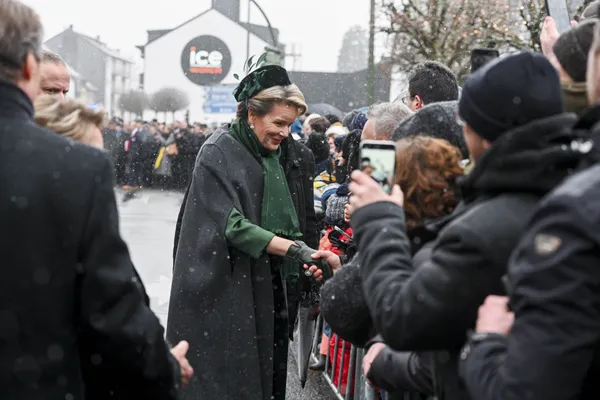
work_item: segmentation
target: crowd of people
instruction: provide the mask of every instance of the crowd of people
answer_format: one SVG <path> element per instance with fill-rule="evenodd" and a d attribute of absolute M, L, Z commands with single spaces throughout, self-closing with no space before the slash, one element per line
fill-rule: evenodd
<path fill-rule="evenodd" d="M 41 50 L 43 30 L 38 14 L 18 0 L 0 0 L 0 220 L 6 229 L 0 247 L 4 276 L 0 284 L 0 398 L 5 399 L 163 399 L 286 400 L 289 344 L 304 312 L 324 319 L 315 362 L 298 367 L 322 371 L 336 364 L 335 384 L 347 398 L 358 395 L 348 383 L 363 373 L 382 400 L 406 399 L 471 400 L 600 398 L 600 207 L 600 29 L 600 1 L 587 6 L 583 20 L 561 35 L 551 17 L 544 21 L 541 38 L 543 54 L 526 51 L 505 54 L 474 71 L 461 86 L 449 68 L 432 60 L 418 65 L 408 78 L 407 95 L 339 116 L 311 114 L 303 94 L 280 65 L 260 65 L 243 78 L 234 94 L 238 105 L 235 120 L 214 130 L 200 124 L 120 121 L 67 98 L 69 72 L 59 56 Z M 119 232 L 114 186 L 126 188 L 128 201 L 144 187 L 166 187 L 185 191 L 174 239 L 172 288 L 166 333 L 149 306 L 149 298 Z M 394 141 L 397 158 L 391 193 L 359 167 L 361 142 Z M 350 368 L 345 342 L 366 349 L 361 371 Z"/>
<path fill-rule="evenodd" d="M 387 399 L 594 399 L 600 397 L 598 347 L 600 318 L 599 275 L 595 269 L 600 253 L 597 216 L 598 108 L 600 101 L 600 40 L 597 1 L 585 11 L 585 19 L 560 36 L 552 18 L 546 18 L 542 30 L 543 55 L 529 52 L 504 55 L 471 75 L 460 89 L 449 71 L 436 63 L 423 63 L 409 78 L 408 94 L 402 100 L 411 110 L 403 117 L 400 104 L 376 105 L 366 115 L 368 123 L 374 123 L 374 137 L 366 125 L 355 133 L 362 139 L 395 140 L 397 148 L 396 188 L 390 195 L 362 171 L 352 171 L 349 180 L 323 199 L 329 224 L 341 227 L 350 238 L 350 246 L 327 245 L 316 255 L 326 258 L 337 272 L 321 289 L 321 312 L 333 337 L 323 336 L 320 362 L 311 367 L 324 370 L 325 354 L 335 363 L 344 358 L 332 353 L 339 338 L 366 350 L 362 371 L 372 385 L 388 392 L 380 396 Z M 395 116 L 395 122 L 386 130 L 384 120 Z M 342 393 L 353 390 L 342 381 Z M 351 158 L 340 154 L 342 166 Z M 343 380 L 351 373 L 344 365 Z"/>
<path fill-rule="evenodd" d="M 150 187 L 168 189 L 182 190 L 186 188 L 191 178 L 196 157 L 202 145 L 211 132 L 207 125 L 196 123 L 191 126 L 185 121 L 176 121 L 171 124 L 161 123 L 157 121 L 145 122 L 139 120 L 131 123 L 124 123 L 120 118 L 112 118 L 103 131 L 104 147 L 110 154 L 115 167 L 116 182 L 126 190 L 125 200 L 129 200 L 134 197 L 139 190 Z"/>

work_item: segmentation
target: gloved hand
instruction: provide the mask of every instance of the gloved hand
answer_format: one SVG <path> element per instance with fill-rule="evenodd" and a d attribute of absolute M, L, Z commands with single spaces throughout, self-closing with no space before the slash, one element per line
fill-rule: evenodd
<path fill-rule="evenodd" d="M 329 265 L 325 259 L 313 259 L 312 255 L 318 251 L 309 247 L 305 243 L 300 241 L 296 241 L 288 250 L 286 257 L 297 261 L 304 265 L 314 265 L 321 269 L 323 273 L 323 282 L 333 276 L 333 269 Z M 313 274 L 306 270 L 307 276 L 311 276 Z"/>

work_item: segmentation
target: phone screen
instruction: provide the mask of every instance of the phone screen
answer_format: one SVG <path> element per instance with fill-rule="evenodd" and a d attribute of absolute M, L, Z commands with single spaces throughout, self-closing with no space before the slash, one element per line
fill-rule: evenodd
<path fill-rule="evenodd" d="M 474 49 L 471 53 L 471 73 L 473 73 L 482 67 L 495 59 L 499 57 L 499 53 L 497 50 L 489 49 Z"/>
<path fill-rule="evenodd" d="M 567 3 L 567 0 L 546 0 L 546 7 L 549 15 L 554 19 L 559 33 L 561 34 L 567 31 L 571 28 L 570 15 Z"/>
<path fill-rule="evenodd" d="M 362 143 L 360 151 L 360 169 L 364 172 L 371 176 L 374 180 L 378 182 L 387 193 L 391 193 L 394 182 L 396 158 L 396 152 L 394 143 L 380 142 L 376 143 Z"/>

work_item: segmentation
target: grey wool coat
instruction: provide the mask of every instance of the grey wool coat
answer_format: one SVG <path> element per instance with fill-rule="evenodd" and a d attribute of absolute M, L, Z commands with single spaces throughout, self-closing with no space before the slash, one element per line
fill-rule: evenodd
<path fill-rule="evenodd" d="M 191 184 L 186 195 L 176 234 L 176 251 L 167 332 L 167 339 L 173 344 L 186 339 L 190 344 L 188 358 L 195 370 L 195 376 L 190 385 L 180 393 L 183 400 L 209 399 L 230 400 L 245 399 L 270 400 L 277 391 L 273 388 L 282 384 L 284 397 L 289 326 L 295 317 L 299 288 L 283 284 L 272 258 L 264 253 L 258 261 L 228 245 L 225 235 L 226 224 L 230 213 L 234 207 L 253 223 L 260 224 L 263 186 L 263 172 L 261 164 L 242 145 L 229 135 L 225 128 L 213 133 L 202 148 L 197 159 Z M 310 182 L 311 171 L 305 167 L 315 163 L 312 157 L 302 157 L 305 147 L 295 143 L 282 145 L 282 162 L 306 241 L 315 241 L 317 233 L 314 212 L 310 213 L 306 206 L 305 198 L 312 198 L 312 185 L 308 188 L 303 182 Z M 288 307 L 293 317 L 288 320 Z"/>

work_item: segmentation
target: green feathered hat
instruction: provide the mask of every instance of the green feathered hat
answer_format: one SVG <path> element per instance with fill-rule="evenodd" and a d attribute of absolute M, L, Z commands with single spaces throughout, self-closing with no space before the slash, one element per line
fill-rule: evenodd
<path fill-rule="evenodd" d="M 259 68 L 247 75 L 240 83 L 233 93 L 236 101 L 241 102 L 248 100 L 263 90 L 276 86 L 287 86 L 292 84 L 285 68 L 277 65 L 268 65 Z"/>

